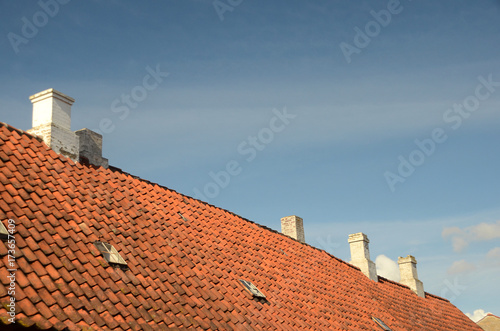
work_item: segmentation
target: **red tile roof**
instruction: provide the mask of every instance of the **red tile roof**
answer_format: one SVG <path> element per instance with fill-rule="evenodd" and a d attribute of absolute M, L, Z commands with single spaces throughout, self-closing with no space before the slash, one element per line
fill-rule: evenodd
<path fill-rule="evenodd" d="M 480 328 L 448 301 L 430 294 L 423 298 L 417 296 L 407 287 L 380 277 L 378 282 L 371 281 L 355 267 L 321 250 L 299 242 L 227 211 L 183 195 L 169 189 L 116 170 L 85 166 L 58 155 L 34 137 L 20 130 L 0 124 L 0 219 L 5 226 L 10 218 L 16 222 L 16 325 L 59 330 L 162 330 L 168 328 L 187 328 L 223 330 L 375 330 L 379 328 L 371 317 L 378 317 L 393 330 L 480 330 Z M 0 324 L 8 324 L 9 282 L 7 242 L 0 242 Z M 113 245 L 129 264 L 127 270 L 110 266 L 94 245 L 94 241 L 103 241 Z M 240 279 L 251 281 L 267 298 L 255 299 L 241 284 Z"/>

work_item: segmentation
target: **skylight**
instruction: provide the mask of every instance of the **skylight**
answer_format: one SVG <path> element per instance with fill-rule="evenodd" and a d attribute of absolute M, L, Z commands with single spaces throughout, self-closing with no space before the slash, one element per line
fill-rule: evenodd
<path fill-rule="evenodd" d="M 250 282 L 245 280 L 240 279 L 240 281 L 247 290 L 255 297 L 262 298 L 266 298 L 266 297 L 261 291 Z"/>
<path fill-rule="evenodd" d="M 125 266 L 127 266 L 127 263 L 125 261 L 114 247 L 110 244 L 103 242 L 97 241 L 93 243 L 99 251 L 103 254 L 103 256 L 108 263 L 112 265 Z"/>
<path fill-rule="evenodd" d="M 383 330 L 388 331 L 392 331 L 383 321 L 376 317 L 372 317 L 372 320 L 376 322 Z"/>

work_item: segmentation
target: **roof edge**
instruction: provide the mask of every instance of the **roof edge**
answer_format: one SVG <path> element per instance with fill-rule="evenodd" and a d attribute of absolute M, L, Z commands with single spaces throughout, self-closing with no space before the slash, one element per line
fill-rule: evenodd
<path fill-rule="evenodd" d="M 303 245 L 308 246 L 321 252 L 323 252 L 340 262 L 345 264 L 353 269 L 360 270 L 360 268 L 349 263 L 339 258 L 324 250 L 311 245 L 307 243 L 300 242 L 276 230 L 248 219 L 226 209 L 219 207 L 207 202 L 190 196 L 165 186 L 131 174 L 125 171 L 120 168 L 110 165 L 108 169 L 109 170 L 130 176 L 133 178 L 152 185 L 156 185 L 161 188 L 175 193 L 180 195 L 184 198 L 192 199 L 193 200 L 207 205 L 232 215 L 241 219 L 242 220 L 255 225 L 261 228 L 272 232 L 282 236 L 287 239 L 292 240 Z"/>
<path fill-rule="evenodd" d="M 4 122 L 0 122 L 0 126 L 6 127 L 9 131 L 18 133 L 20 135 L 26 135 L 31 138 L 33 138 L 36 140 L 40 142 L 43 142 L 43 139 L 26 131 L 19 129 L 8 124 Z"/>
<path fill-rule="evenodd" d="M 389 279 L 382 276 L 378 275 L 379 281 L 381 280 L 384 282 L 390 283 L 397 286 L 404 288 L 410 289 L 411 290 L 409 286 L 403 284 Z M 439 300 L 446 302 L 450 302 L 448 299 L 441 297 L 431 293 L 427 292 L 424 291 L 426 297 L 432 297 Z"/>

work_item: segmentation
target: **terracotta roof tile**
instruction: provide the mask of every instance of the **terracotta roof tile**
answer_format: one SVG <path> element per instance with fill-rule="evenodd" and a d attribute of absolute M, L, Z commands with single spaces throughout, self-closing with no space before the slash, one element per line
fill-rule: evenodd
<path fill-rule="evenodd" d="M 161 330 L 171 328 L 260 330 L 341 329 L 372 330 L 376 328 L 370 316 L 377 316 L 395 330 L 481 330 L 448 301 L 428 294 L 425 299 L 418 297 L 406 287 L 382 278 L 377 282 L 370 281 L 357 269 L 325 252 L 293 240 L 265 227 L 258 225 L 229 212 L 111 168 L 106 169 L 78 164 L 59 156 L 34 137 L 14 128 L 0 124 L 0 216 L 16 219 L 17 261 L 18 268 L 16 280 L 20 290 L 16 318 L 26 326 L 33 325 L 41 329 L 70 330 Z M 108 242 L 114 246 L 127 262 L 127 267 L 122 270 L 109 265 L 92 243 L 97 240 Z M 238 279 L 250 280 L 267 296 L 267 300 L 255 299 L 241 285 Z M 5 262 L 5 256 L 0 262 L 0 303 L 8 300 Z M 0 306 L 0 324 L 8 324 L 7 310 Z M 6 255 L 6 245 L 0 241 L 0 255 Z"/>
<path fill-rule="evenodd" d="M 31 301 L 31 300 L 30 300 L 26 298 L 22 300 L 16 300 L 16 313 L 18 308 L 19 309 L 25 314 L 25 315 L 30 316 L 35 314 L 39 312 L 38 311 Z"/>
<path fill-rule="evenodd" d="M 67 320 L 68 318 L 67 316 L 61 308 L 56 304 L 51 306 L 50 306 L 53 317 L 48 320 L 53 320 L 55 317 L 58 322 L 63 322 Z M 60 324 L 59 324 L 60 325 L 59 327 L 63 326 Z M 56 327 L 57 329 L 57 326 Z"/>
<path fill-rule="evenodd" d="M 38 302 L 35 306 L 40 314 L 44 317 L 43 318 L 47 319 L 47 320 L 54 316 L 54 314 L 46 303 L 42 301 L 43 302 Z"/>

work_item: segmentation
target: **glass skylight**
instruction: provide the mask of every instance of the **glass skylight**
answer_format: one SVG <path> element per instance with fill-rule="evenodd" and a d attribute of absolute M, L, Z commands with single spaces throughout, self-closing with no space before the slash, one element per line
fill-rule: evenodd
<path fill-rule="evenodd" d="M 110 244 L 103 242 L 97 241 L 93 243 L 99 251 L 103 254 L 103 256 L 108 263 L 118 265 L 122 265 L 126 266 L 127 264 L 125 261 L 115 248 Z"/>
<path fill-rule="evenodd" d="M 383 330 L 388 331 L 392 331 L 383 321 L 376 317 L 372 317 L 372 320 L 376 322 Z"/>
<path fill-rule="evenodd" d="M 245 280 L 240 279 L 240 281 L 247 290 L 255 297 L 262 298 L 266 298 L 266 296 L 254 285 L 250 282 Z"/>

